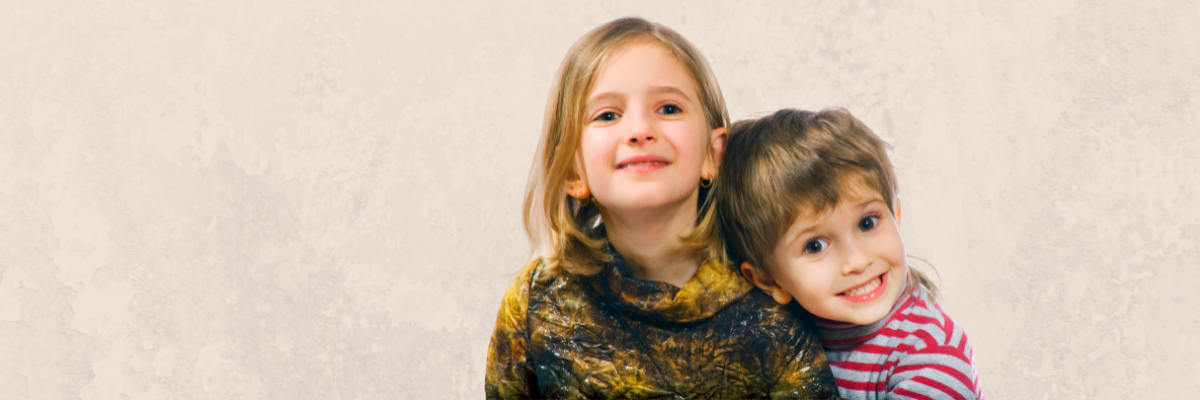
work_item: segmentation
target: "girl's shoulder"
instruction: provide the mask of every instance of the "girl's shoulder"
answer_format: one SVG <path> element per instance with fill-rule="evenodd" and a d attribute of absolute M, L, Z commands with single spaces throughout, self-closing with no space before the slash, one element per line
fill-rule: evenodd
<path fill-rule="evenodd" d="M 496 326 L 497 331 L 507 330 L 512 331 L 524 325 L 528 307 L 529 292 L 532 275 L 536 272 L 540 263 L 540 259 L 529 263 L 518 272 L 506 291 L 503 297 L 498 315 Z"/>
<path fill-rule="evenodd" d="M 525 308 L 528 304 L 530 294 L 545 290 L 555 282 L 567 278 L 572 274 L 550 268 L 547 263 L 540 257 L 529 262 L 516 273 L 504 296 L 505 307 L 511 303 L 514 308 L 519 303 Z"/>
<path fill-rule="evenodd" d="M 533 283 L 540 278 L 544 279 L 547 274 L 545 264 L 540 256 L 525 264 L 515 275 L 506 292 L 504 297 L 506 301 L 522 299 L 527 297 Z"/>

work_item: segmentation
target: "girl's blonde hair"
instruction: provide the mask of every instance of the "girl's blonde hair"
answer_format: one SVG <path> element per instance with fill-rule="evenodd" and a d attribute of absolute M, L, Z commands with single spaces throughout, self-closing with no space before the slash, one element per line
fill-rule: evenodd
<path fill-rule="evenodd" d="M 575 164 L 588 93 L 606 61 L 621 50 L 632 44 L 657 44 L 679 62 L 695 84 L 709 130 L 729 126 L 729 120 L 722 93 L 707 62 L 695 47 L 674 30 L 639 18 L 621 18 L 605 24 L 587 33 L 573 45 L 563 60 L 556 75 L 547 104 L 541 138 L 527 184 L 524 205 L 524 223 L 535 254 L 540 255 L 549 269 L 590 276 L 600 270 L 600 263 L 610 261 L 611 257 L 604 249 L 606 238 L 598 209 L 592 204 L 584 204 L 567 194 L 565 186 L 569 181 L 581 178 Z M 683 241 L 711 259 L 722 262 L 727 260 L 710 200 L 711 188 L 701 188 L 696 229 L 683 237 Z M 711 153 L 711 141 L 707 141 L 706 155 Z"/>

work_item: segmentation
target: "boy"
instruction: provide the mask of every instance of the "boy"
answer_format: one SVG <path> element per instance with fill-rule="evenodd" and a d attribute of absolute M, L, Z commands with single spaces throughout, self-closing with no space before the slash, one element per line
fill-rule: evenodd
<path fill-rule="evenodd" d="M 744 260 L 739 266 L 744 276 L 782 305 L 794 300 L 817 317 L 817 326 L 841 396 L 848 399 L 982 399 L 972 349 L 962 329 L 935 303 L 936 287 L 920 272 L 909 269 L 897 226 L 900 214 L 895 176 L 881 140 L 844 109 L 836 108 L 815 113 L 786 108 L 764 118 L 734 123 L 729 137 L 715 200 L 722 229 L 733 252 Z"/>

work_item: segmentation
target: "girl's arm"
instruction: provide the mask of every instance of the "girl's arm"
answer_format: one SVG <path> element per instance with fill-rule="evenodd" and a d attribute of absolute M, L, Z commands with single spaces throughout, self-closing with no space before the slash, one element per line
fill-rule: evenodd
<path fill-rule="evenodd" d="M 540 398 L 536 374 L 528 359 L 529 334 L 526 316 L 528 308 L 529 289 L 532 281 L 531 276 L 538 266 L 538 261 L 534 261 L 519 274 L 507 291 L 501 305 L 488 352 L 485 386 L 485 395 L 487 399 L 517 399 Z"/>

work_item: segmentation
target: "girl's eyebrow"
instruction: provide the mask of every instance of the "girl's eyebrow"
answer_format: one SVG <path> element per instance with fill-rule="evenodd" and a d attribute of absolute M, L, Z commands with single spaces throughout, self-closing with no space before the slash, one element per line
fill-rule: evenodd
<path fill-rule="evenodd" d="M 676 87 L 672 86 L 655 86 L 650 89 L 649 94 L 653 95 L 668 94 L 675 94 L 683 97 L 689 100 L 693 100 L 690 96 L 680 89 Z"/>
<path fill-rule="evenodd" d="M 624 99 L 625 96 L 621 93 L 617 92 L 606 92 L 597 94 L 587 99 L 586 104 L 590 104 L 601 101 L 608 100 L 619 100 Z"/>
<path fill-rule="evenodd" d="M 649 95 L 674 94 L 680 96 L 689 101 L 696 101 L 694 99 L 682 90 L 673 86 L 654 86 L 649 89 L 648 93 Z M 622 100 L 625 98 L 624 94 L 619 92 L 604 92 L 592 96 L 587 99 L 587 104 L 592 104 L 596 102 L 614 100 L 612 101 Z"/>

